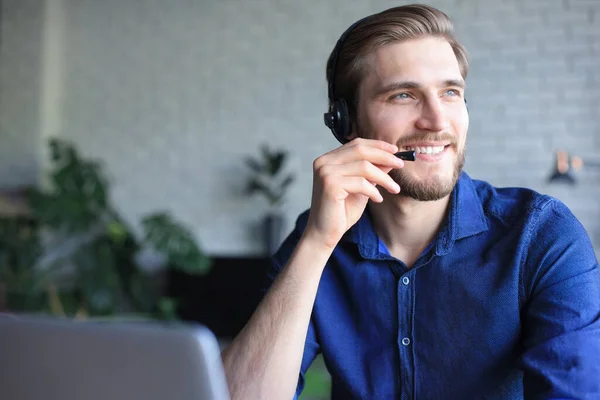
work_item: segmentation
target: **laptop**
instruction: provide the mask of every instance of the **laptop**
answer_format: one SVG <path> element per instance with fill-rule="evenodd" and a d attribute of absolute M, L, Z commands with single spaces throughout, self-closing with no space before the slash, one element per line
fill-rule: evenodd
<path fill-rule="evenodd" d="M 175 399 L 182 400 L 225 400 L 229 398 L 217 340 L 209 329 L 200 325 L 161 325 L 157 323 L 141 322 L 118 323 L 114 322 L 77 322 L 72 320 L 30 316 L 22 317 L 0 316 L 0 399 L 15 400 L 130 400 L 134 399 L 155 400 Z"/>

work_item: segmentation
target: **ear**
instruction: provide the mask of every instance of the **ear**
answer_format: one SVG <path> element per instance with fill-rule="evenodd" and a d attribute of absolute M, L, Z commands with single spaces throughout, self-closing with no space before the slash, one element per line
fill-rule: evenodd
<path fill-rule="evenodd" d="M 355 117 L 351 116 L 350 117 L 350 133 L 348 137 L 347 138 L 348 141 L 350 141 L 359 137 L 358 130 L 356 129 L 357 125 Z"/>
<path fill-rule="evenodd" d="M 357 132 L 354 130 L 353 129 L 351 133 L 347 138 L 347 140 L 350 141 L 357 138 L 358 136 Z"/>

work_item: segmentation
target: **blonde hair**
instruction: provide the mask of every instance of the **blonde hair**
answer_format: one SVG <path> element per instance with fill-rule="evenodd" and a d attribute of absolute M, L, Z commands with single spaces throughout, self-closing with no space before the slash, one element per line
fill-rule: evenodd
<path fill-rule="evenodd" d="M 370 16 L 358 23 L 346 37 L 338 51 L 335 71 L 331 70 L 335 49 L 331 54 L 327 63 L 327 80 L 335 79 L 333 83 L 334 91 L 334 99 L 344 98 L 348 104 L 350 115 L 354 118 L 358 101 L 357 92 L 365 71 L 365 58 L 371 52 L 387 44 L 427 36 L 441 37 L 446 39 L 450 45 L 457 59 L 462 77 L 466 79 L 469 67 L 468 54 L 463 45 L 459 43 L 454 34 L 453 23 L 447 15 L 438 9 L 426 5 L 414 4 L 392 8 Z"/>

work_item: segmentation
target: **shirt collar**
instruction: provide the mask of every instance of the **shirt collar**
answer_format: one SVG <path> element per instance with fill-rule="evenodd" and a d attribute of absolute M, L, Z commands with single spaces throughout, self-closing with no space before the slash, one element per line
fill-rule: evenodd
<path fill-rule="evenodd" d="M 477 193 L 474 183 L 466 172 L 462 172 L 457 183 L 454 188 L 451 196 L 449 212 L 436 239 L 435 250 L 438 256 L 446 254 L 450 251 L 455 241 L 487 231 L 488 227 L 481 201 Z M 343 240 L 357 243 L 361 256 L 368 259 L 385 259 L 391 257 L 379 251 L 379 239 L 373 227 L 368 207 L 359 220 L 344 236 Z"/>

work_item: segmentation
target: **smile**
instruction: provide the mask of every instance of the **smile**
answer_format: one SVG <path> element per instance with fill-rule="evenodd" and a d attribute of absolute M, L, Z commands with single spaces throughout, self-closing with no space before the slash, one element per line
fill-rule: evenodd
<path fill-rule="evenodd" d="M 433 155 L 441 153 L 444 150 L 445 146 L 419 146 L 417 147 L 406 147 L 407 150 L 413 150 L 417 152 L 417 154 L 433 154 Z"/>
<path fill-rule="evenodd" d="M 415 151 L 417 155 L 418 159 L 425 161 L 436 161 L 440 159 L 445 154 L 445 150 L 450 147 L 450 144 L 433 145 L 431 144 L 417 144 L 413 145 L 404 146 L 404 149 L 411 151 Z"/>

